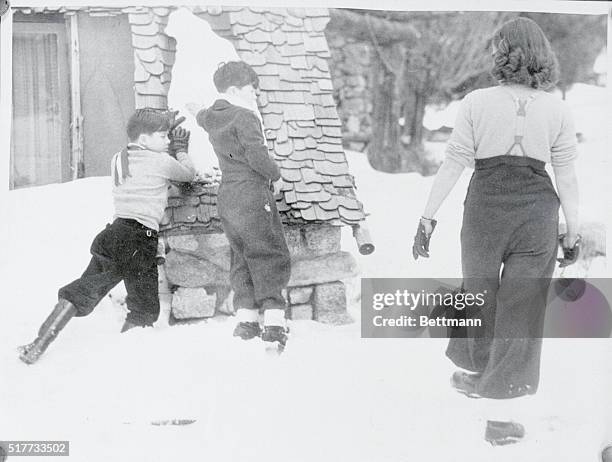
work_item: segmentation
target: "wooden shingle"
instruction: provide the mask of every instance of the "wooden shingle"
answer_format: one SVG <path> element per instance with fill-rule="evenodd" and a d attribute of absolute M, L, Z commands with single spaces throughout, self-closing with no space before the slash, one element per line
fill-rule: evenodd
<path fill-rule="evenodd" d="M 320 148 L 318 143 L 316 139 L 310 136 L 307 136 L 304 140 L 307 149 L 318 149 L 321 151 L 325 152 L 325 150 Z"/>
<path fill-rule="evenodd" d="M 337 176 L 333 176 L 332 178 L 333 185 L 339 188 L 350 188 L 354 187 L 354 183 L 350 176 L 348 175 L 341 175 Z M 338 164 L 333 164 L 336 165 L 340 165 Z"/>
<path fill-rule="evenodd" d="M 161 76 L 161 75 L 164 71 L 164 65 L 162 61 L 161 60 L 157 60 L 157 61 L 151 63 L 145 62 L 141 62 L 142 68 L 143 66 L 145 70 L 149 75 L 154 76 Z"/>
<path fill-rule="evenodd" d="M 319 126 L 323 127 L 328 126 L 335 127 L 339 127 L 343 126 L 339 119 L 334 119 L 316 118 L 316 122 Z"/>
<path fill-rule="evenodd" d="M 252 43 L 272 43 L 272 38 L 271 33 L 262 31 L 258 29 L 253 30 L 244 34 L 243 38 Z"/>
<path fill-rule="evenodd" d="M 265 19 L 262 14 L 254 12 L 248 8 L 243 8 L 241 11 L 233 16 L 236 22 L 242 25 L 247 26 L 256 26 L 262 23 Z"/>
<path fill-rule="evenodd" d="M 318 203 L 319 207 L 326 211 L 330 211 L 337 210 L 339 203 L 337 199 L 337 198 L 332 195 L 330 195 L 330 199 L 328 201 L 324 202 L 320 202 Z"/>
<path fill-rule="evenodd" d="M 282 115 L 283 113 L 283 105 L 278 103 L 271 103 L 267 103 L 262 105 L 260 105 L 260 111 L 262 115 L 267 114 L 278 114 Z M 260 96 L 260 100 L 261 102 L 261 98 Z"/>
<path fill-rule="evenodd" d="M 286 112 L 287 109 L 291 110 L 292 107 L 287 104 L 304 105 L 304 96 L 303 92 L 290 92 L 272 91 L 267 93 L 268 101 L 273 102 L 286 104 L 288 105 L 284 107 Z M 313 112 L 313 119 L 314 117 L 314 110 Z M 312 111 L 312 108 L 309 109 Z"/>
<path fill-rule="evenodd" d="M 287 142 L 289 139 L 287 127 L 287 122 L 283 121 L 281 126 L 277 131 L 271 130 L 275 132 L 277 142 L 282 143 Z"/>
<path fill-rule="evenodd" d="M 323 126 L 321 128 L 323 135 L 327 136 L 328 137 L 335 137 L 341 139 L 342 133 L 341 129 L 342 128 L 338 127 Z"/>
<path fill-rule="evenodd" d="M 278 88 L 280 91 L 295 92 L 293 91 L 300 92 L 306 92 L 310 91 L 310 82 L 291 82 L 283 80 L 280 80 Z"/>
<path fill-rule="evenodd" d="M 155 7 L 152 9 L 155 15 L 164 17 L 169 15 L 171 11 L 171 9 L 166 7 Z"/>
<path fill-rule="evenodd" d="M 282 115 L 271 113 L 262 115 L 264 125 L 267 129 L 274 130 L 278 130 L 281 126 L 284 120 Z"/>
<path fill-rule="evenodd" d="M 344 153 L 345 152 L 328 152 L 325 154 L 325 158 L 330 161 L 336 163 L 346 163 L 346 157 Z"/>
<path fill-rule="evenodd" d="M 280 78 L 278 75 L 274 76 L 270 76 L 261 75 L 259 78 L 259 88 L 264 91 L 274 91 L 279 89 L 280 85 Z"/>
<path fill-rule="evenodd" d="M 324 35 L 323 34 L 316 36 L 312 34 L 308 34 L 305 38 L 304 43 L 305 48 L 307 53 L 313 53 L 330 52 Z"/>
<path fill-rule="evenodd" d="M 323 161 L 314 161 L 316 171 L 322 174 L 336 176 L 344 175 L 348 173 L 348 164 L 343 164 L 335 163 L 325 160 Z"/>
<path fill-rule="evenodd" d="M 360 203 L 354 198 L 349 197 L 340 195 L 339 194 L 336 198 L 338 202 L 338 204 L 344 207 L 345 208 L 352 210 L 359 210 L 360 208 Z"/>
<path fill-rule="evenodd" d="M 323 175 L 318 171 L 314 169 L 309 168 L 305 168 L 301 170 L 302 176 L 305 183 L 309 184 L 310 183 L 316 183 L 320 184 L 325 183 L 329 183 L 331 182 L 330 178 Z"/>
<path fill-rule="evenodd" d="M 323 190 L 323 184 L 315 182 L 307 183 L 303 181 L 299 181 L 294 183 L 293 182 L 293 187 L 297 193 L 314 192 L 319 192 Z M 302 173 L 305 178 L 307 176 L 303 173 L 311 169 L 303 169 Z"/>
<path fill-rule="evenodd" d="M 279 156 L 284 157 L 288 157 L 293 151 L 293 142 L 290 138 L 286 141 L 288 142 L 280 143 L 276 141 L 274 143 L 274 152 Z"/>
<path fill-rule="evenodd" d="M 279 52 L 279 47 L 271 46 L 272 47 L 267 47 L 264 53 L 265 58 L 267 63 L 280 64 L 289 64 L 290 62 L 288 57 L 282 55 L 280 51 Z"/>
<path fill-rule="evenodd" d="M 306 59 L 304 55 L 292 55 L 294 56 L 290 56 L 290 60 L 291 68 L 295 69 L 296 70 L 301 70 L 308 69 L 308 66 L 306 62 Z"/>
<path fill-rule="evenodd" d="M 308 170 L 312 169 L 312 164 L 313 164 L 311 160 L 296 161 L 288 158 L 278 161 L 281 167 L 291 169 L 303 169 Z"/>
<path fill-rule="evenodd" d="M 338 209 L 326 210 L 318 204 L 314 204 L 313 207 L 316 216 L 318 220 L 325 221 L 331 220 L 335 218 L 338 218 L 340 214 Z"/>
<path fill-rule="evenodd" d="M 363 220 L 364 216 L 363 211 L 358 210 L 348 209 L 342 206 L 339 206 L 337 210 L 342 218 L 352 221 L 357 222 L 361 220 Z"/>
<path fill-rule="evenodd" d="M 295 191 L 294 190 L 283 192 L 286 203 L 290 205 L 298 201 L 298 199 Z M 298 174 L 300 173 L 298 172 L 297 172 Z"/>
<path fill-rule="evenodd" d="M 280 170 L 281 172 L 281 176 L 285 181 L 290 182 L 294 182 L 301 181 L 302 179 L 302 175 L 300 170 L 298 169 L 288 169 L 282 168 Z M 286 202 L 290 203 L 289 201 Z"/>
<path fill-rule="evenodd" d="M 312 207 L 312 205 L 310 202 L 306 202 L 298 200 L 298 202 L 294 203 L 293 203 L 291 207 L 294 209 L 301 210 L 307 209 Z"/>
<path fill-rule="evenodd" d="M 287 57 L 305 57 L 306 51 L 303 44 L 294 45 L 286 44 L 279 47 L 281 55 Z"/>
<path fill-rule="evenodd" d="M 159 59 L 161 59 L 161 50 L 157 48 L 149 48 L 151 49 L 139 50 L 135 50 L 135 55 L 139 61 L 149 63 L 153 63 Z"/>
<path fill-rule="evenodd" d="M 279 65 L 275 64 L 267 63 L 263 57 L 263 63 L 261 64 L 252 65 L 259 77 L 264 76 L 280 76 L 281 71 Z"/>
<path fill-rule="evenodd" d="M 325 153 L 324 153 L 315 149 L 305 149 L 301 151 L 295 150 L 290 154 L 289 158 L 297 161 L 310 159 L 311 160 L 324 160 L 326 156 L 325 157 Z"/>
<path fill-rule="evenodd" d="M 341 144 L 334 144 L 318 142 L 317 148 L 321 150 L 322 151 L 329 153 L 342 153 L 345 151 L 344 150 Z"/>
<path fill-rule="evenodd" d="M 304 104 L 293 104 L 287 106 L 284 112 L 284 116 L 285 120 L 290 121 L 300 121 L 313 120 L 315 117 L 314 112 L 312 106 L 308 106 Z"/>
<path fill-rule="evenodd" d="M 147 71 L 143 65 L 143 62 L 136 58 L 135 63 L 134 82 L 145 82 L 150 78 L 150 74 Z"/>
<path fill-rule="evenodd" d="M 153 15 L 147 11 L 136 13 L 129 13 L 128 18 L 129 23 L 133 26 L 140 26 L 149 25 L 154 23 Z"/>
<path fill-rule="evenodd" d="M 320 143 L 324 143 L 336 145 L 341 145 L 342 143 L 342 138 L 338 137 L 321 136 L 319 140 Z"/>
<path fill-rule="evenodd" d="M 315 221 L 317 220 L 317 216 L 315 213 L 314 207 L 312 206 L 304 210 L 300 210 L 298 216 L 307 221 Z"/>

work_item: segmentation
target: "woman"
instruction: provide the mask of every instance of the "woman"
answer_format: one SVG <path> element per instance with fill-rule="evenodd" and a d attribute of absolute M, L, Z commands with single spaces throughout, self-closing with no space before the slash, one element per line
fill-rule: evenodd
<path fill-rule="evenodd" d="M 566 257 L 560 263 L 565 266 L 576 261 L 578 246 L 578 190 L 574 166 L 576 155 L 576 136 L 572 119 L 563 101 L 545 91 L 554 87 L 558 74 L 558 65 L 548 40 L 535 22 L 526 18 L 518 18 L 504 24 L 492 37 L 494 66 L 491 74 L 499 81 L 499 86 L 473 91 L 463 99 L 446 152 L 446 157 L 436 177 L 417 230 L 413 252 L 415 258 L 429 256 L 429 239 L 436 225 L 435 214 L 455 184 L 465 167 L 475 168 L 465 200 L 461 234 L 463 289 L 469 293 L 485 293 L 486 304 L 472 315 L 481 319 L 482 325 L 451 337 L 446 354 L 458 366 L 471 372 L 455 372 L 452 385 L 467 396 L 501 399 L 514 398 L 535 393 L 538 387 L 542 331 L 547 289 L 554 269 L 558 239 L 558 209 L 561 204 L 567 223 L 567 231 L 561 238 Z M 494 445 L 517 441 L 525 431 L 518 423 L 487 421 L 486 439 Z M 545 163 L 552 163 L 558 192 L 558 196 L 545 169 Z"/>

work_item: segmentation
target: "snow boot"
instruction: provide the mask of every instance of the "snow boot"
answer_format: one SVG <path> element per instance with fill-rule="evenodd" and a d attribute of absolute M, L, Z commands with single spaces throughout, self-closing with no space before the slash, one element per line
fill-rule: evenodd
<path fill-rule="evenodd" d="M 276 352 L 280 354 L 284 351 L 288 339 L 287 335 L 289 331 L 286 326 L 285 309 L 272 308 L 264 311 L 264 329 L 261 337 L 266 345 L 266 350 L 269 352 Z"/>
<path fill-rule="evenodd" d="M 38 335 L 34 342 L 24 346 L 19 347 L 20 358 L 25 364 L 34 364 L 46 350 L 50 344 L 69 321 L 77 312 L 76 308 L 72 303 L 67 300 L 60 298 L 54 309 L 39 329 Z"/>
<path fill-rule="evenodd" d="M 243 340 L 249 340 L 261 336 L 261 329 L 259 323 L 259 314 L 256 309 L 238 308 L 236 312 L 236 317 L 237 323 L 233 333 L 233 337 L 239 337 Z"/>
<path fill-rule="evenodd" d="M 519 442 L 525 436 L 525 430 L 522 424 L 509 421 L 491 421 L 487 420 L 487 425 L 485 433 L 485 440 L 494 446 L 511 444 Z"/>
<path fill-rule="evenodd" d="M 478 380 L 482 374 L 474 373 L 469 373 L 462 371 L 457 371 L 452 374 L 451 380 L 451 386 L 461 393 L 471 398 L 482 398 L 476 391 Z"/>
<path fill-rule="evenodd" d="M 239 322 L 236 326 L 233 332 L 233 337 L 239 337 L 243 340 L 249 340 L 261 336 L 261 328 L 258 322 Z"/>
<path fill-rule="evenodd" d="M 266 349 L 276 350 L 278 353 L 282 353 L 286 346 L 288 338 L 288 329 L 281 326 L 277 326 L 271 325 L 269 326 L 264 326 L 263 332 L 261 336 L 262 340 L 266 343 Z"/>

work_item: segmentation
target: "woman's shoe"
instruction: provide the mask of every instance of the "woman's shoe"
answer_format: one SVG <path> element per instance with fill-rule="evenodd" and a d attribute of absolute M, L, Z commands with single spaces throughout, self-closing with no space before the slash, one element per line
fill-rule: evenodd
<path fill-rule="evenodd" d="M 612 462 L 612 445 L 605 447 L 604 450 L 602 452 L 602 462 Z"/>
<path fill-rule="evenodd" d="M 461 393 L 471 398 L 482 398 L 476 391 L 478 382 L 482 374 L 474 373 L 469 373 L 462 371 L 457 371 L 452 374 L 451 380 L 451 386 Z"/>
<path fill-rule="evenodd" d="M 498 445 L 505 445 L 519 442 L 525 436 L 525 428 L 519 423 L 508 421 L 487 421 L 487 424 L 485 434 L 485 440 L 495 446 Z"/>

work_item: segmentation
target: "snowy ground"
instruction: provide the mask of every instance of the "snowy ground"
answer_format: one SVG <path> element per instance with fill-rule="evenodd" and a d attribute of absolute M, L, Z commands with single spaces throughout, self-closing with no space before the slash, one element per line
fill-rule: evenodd
<path fill-rule="evenodd" d="M 73 320 L 40 363 L 30 367 L 18 362 L 15 347 L 29 340 L 53 305 L 58 287 L 78 276 L 88 261 L 88 245 L 112 214 L 109 178 L 91 178 L 70 183 L 10 192 L 3 219 L 8 225 L 0 267 L 4 306 L 0 311 L 0 440 L 71 440 L 71 460 L 78 461 L 299 461 L 492 461 L 595 461 L 604 441 L 604 416 L 612 407 L 609 396 L 612 373 L 610 340 L 545 340 L 539 394 L 500 410 L 489 401 L 468 399 L 452 391 L 447 381 L 454 367 L 443 357 L 445 341 L 430 339 L 360 339 L 358 322 L 341 328 L 304 321 L 293 323 L 291 345 L 279 359 L 266 357 L 257 343 L 242 343 L 231 338 L 232 319 L 219 319 L 186 326 L 165 326 L 119 335 L 124 313 L 107 298 L 89 318 Z M 412 174 L 392 175 L 371 171 L 363 154 L 349 153 L 350 171 L 357 177 L 359 196 L 371 214 L 368 221 L 377 248 L 373 256 L 358 256 L 348 228 L 343 236 L 344 247 L 356 255 L 364 277 L 451 277 L 459 275 L 458 237 L 463 196 L 469 178 L 467 171 L 440 213 L 440 222 L 432 243 L 432 258 L 414 263 L 410 251 L 414 229 L 433 179 Z M 581 148 L 580 172 L 583 200 L 583 219 L 601 220 L 601 194 L 606 188 L 603 129 L 594 129 Z M 528 431 L 525 441 L 516 446 L 493 448 L 483 441 L 484 419 L 501 414 L 523 421 Z M 197 422 L 183 426 L 153 426 L 150 422 L 193 418 Z M 583 114 L 592 114 L 594 124 L 607 121 L 590 106 Z M 353 298 L 350 311 L 358 319 L 358 301 Z M 607 275 L 603 263 L 596 268 L 599 276 Z"/>

